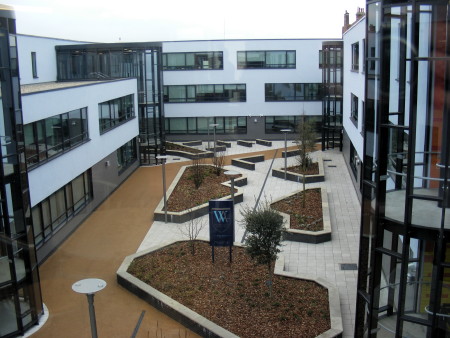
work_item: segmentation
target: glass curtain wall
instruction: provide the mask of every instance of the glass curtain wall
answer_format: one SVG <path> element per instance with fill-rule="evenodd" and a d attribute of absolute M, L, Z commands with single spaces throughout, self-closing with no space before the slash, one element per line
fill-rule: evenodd
<path fill-rule="evenodd" d="M 20 87 L 17 54 L 15 22 L 14 14 L 8 6 L 1 5 L 0 10 L 0 153 L 3 162 L 0 168 L 0 210 L 1 214 L 0 229 L 0 337 L 7 337 L 16 336 L 23 333 L 38 321 L 43 312 L 39 275 L 35 249 L 25 158 L 25 152 L 20 95 Z"/>
<path fill-rule="evenodd" d="M 450 180 L 450 29 L 448 1 L 369 1 L 367 5 L 366 66 L 366 106 L 364 140 L 363 194 L 355 337 L 450 337 L 450 331 L 450 199 L 449 190 Z"/>
<path fill-rule="evenodd" d="M 127 44 L 121 43 L 119 44 L 103 44 L 60 46 L 56 46 L 58 77 L 58 81 L 91 80 L 136 77 L 138 82 L 138 94 L 139 136 L 140 163 L 145 165 L 157 163 L 156 156 L 160 153 L 164 153 L 164 121 L 162 79 L 162 47 L 160 43 L 131 43 Z"/>
<path fill-rule="evenodd" d="M 319 63 L 322 69 L 323 96 L 322 119 L 322 126 L 321 130 L 322 136 L 322 150 L 333 148 L 337 143 L 341 149 L 342 147 L 342 88 L 343 80 L 342 71 L 343 63 L 342 61 L 343 45 L 342 41 L 325 41 L 322 45 L 322 49 L 319 55 Z"/>

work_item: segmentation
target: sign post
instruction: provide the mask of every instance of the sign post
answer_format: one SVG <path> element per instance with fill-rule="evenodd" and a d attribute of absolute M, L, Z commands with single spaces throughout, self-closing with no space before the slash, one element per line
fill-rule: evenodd
<path fill-rule="evenodd" d="M 212 260 L 214 264 L 214 250 L 215 246 L 229 246 L 230 252 L 230 264 L 232 260 L 232 248 L 234 241 L 235 234 L 234 233 L 234 205 L 233 200 L 209 200 L 209 218 L 210 222 L 209 226 L 210 234 L 210 244 L 212 248 Z"/>

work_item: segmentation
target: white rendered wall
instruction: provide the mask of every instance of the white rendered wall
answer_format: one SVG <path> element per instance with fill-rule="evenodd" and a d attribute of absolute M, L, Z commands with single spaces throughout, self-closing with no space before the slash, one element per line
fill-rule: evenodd
<path fill-rule="evenodd" d="M 137 86 L 136 78 L 62 90 L 43 92 L 35 94 L 22 95 L 22 100 L 24 124 L 26 124 L 59 114 L 84 107 L 88 107 L 88 127 L 90 141 L 63 154 L 32 170 L 28 174 L 31 199 L 31 206 L 35 205 L 88 169 L 127 142 L 138 135 Z M 98 103 L 124 96 L 134 94 L 135 118 L 101 135 L 99 131 L 99 118 Z"/>
<path fill-rule="evenodd" d="M 82 42 L 75 41 L 25 35 L 17 35 L 18 52 L 20 75 L 20 81 L 22 85 L 35 83 L 56 81 L 57 76 L 56 55 L 55 46 L 60 45 L 70 45 L 82 43 Z M 33 78 L 31 52 L 36 52 L 37 74 L 38 78 Z"/>
<path fill-rule="evenodd" d="M 246 102 L 228 103 L 165 103 L 165 117 L 204 116 L 246 116 L 299 115 L 304 111 L 306 115 L 322 115 L 322 102 L 265 102 L 265 83 L 322 83 L 322 71 L 319 67 L 319 52 L 322 48 L 323 40 L 315 39 L 304 39 L 300 40 L 228 40 L 206 41 L 163 42 L 163 53 L 181 52 L 223 51 L 223 70 L 175 71 L 164 71 L 164 85 L 229 84 L 246 84 Z M 252 50 L 296 50 L 296 69 L 237 69 L 237 51 L 250 51 Z"/>
<path fill-rule="evenodd" d="M 344 48 L 344 59 L 343 74 L 344 78 L 343 97 L 343 126 L 353 145 L 360 159 L 363 159 L 363 138 L 362 131 L 364 115 L 363 106 L 363 102 L 365 98 L 365 74 L 363 71 L 364 59 L 364 47 L 363 40 L 365 37 L 365 17 L 356 23 L 347 31 L 343 34 Z M 352 71 L 352 44 L 357 42 L 359 42 L 359 71 Z M 358 116 L 357 127 L 351 119 L 351 95 L 352 93 L 358 97 Z"/>

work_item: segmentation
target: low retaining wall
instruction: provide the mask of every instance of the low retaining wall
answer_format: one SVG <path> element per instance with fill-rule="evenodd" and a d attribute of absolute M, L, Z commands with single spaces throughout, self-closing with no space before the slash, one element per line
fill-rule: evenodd
<path fill-rule="evenodd" d="M 331 222 L 328 199 L 327 191 L 325 187 L 321 187 L 321 192 L 322 206 L 322 210 L 323 230 L 319 231 L 309 231 L 294 229 L 290 229 L 290 215 L 285 213 L 279 212 L 283 217 L 285 221 L 286 227 L 283 237 L 285 240 L 292 241 L 309 243 L 316 244 L 331 241 Z M 272 204 L 301 192 L 303 190 L 298 190 L 298 191 L 282 197 L 272 202 Z"/>
<path fill-rule="evenodd" d="M 127 272 L 129 266 L 134 259 L 160 249 L 172 243 L 160 243 L 151 249 L 128 256 L 123 261 L 116 274 L 118 284 L 172 318 L 203 337 L 239 337 L 202 316 L 176 301 L 138 279 Z M 323 338 L 342 337 L 343 330 L 342 317 L 340 307 L 339 293 L 336 287 L 322 278 L 305 275 L 291 273 L 283 270 L 285 265 L 283 256 L 280 254 L 275 264 L 274 273 L 286 277 L 312 281 L 320 285 L 328 290 L 328 294 L 331 328 L 317 337 Z"/>
<path fill-rule="evenodd" d="M 256 144 L 270 147 L 272 146 L 272 141 L 264 140 L 260 139 L 256 139 Z"/>
<path fill-rule="evenodd" d="M 285 151 L 282 152 L 282 158 L 289 157 L 291 157 L 296 156 L 300 154 L 299 150 L 288 150 L 287 152 Z"/>
<path fill-rule="evenodd" d="M 319 174 L 313 175 L 304 175 L 295 173 L 288 170 L 286 173 L 286 179 L 290 181 L 299 182 L 303 183 L 304 179 L 306 184 L 307 183 L 314 183 L 321 182 L 325 181 L 324 169 L 323 164 L 323 160 L 321 157 L 317 159 L 317 161 L 319 169 Z M 285 177 L 285 173 L 284 168 L 280 169 L 272 169 L 272 176 L 275 177 L 284 179 Z"/>
<path fill-rule="evenodd" d="M 253 142 L 252 141 L 238 140 L 237 141 L 237 145 L 239 145 L 247 147 L 251 147 L 253 146 Z"/>
<path fill-rule="evenodd" d="M 249 170 L 255 170 L 255 163 L 259 162 L 263 162 L 265 160 L 264 155 L 254 155 L 256 156 L 251 156 L 242 158 L 232 159 L 231 164 L 235 166 Z"/>
<path fill-rule="evenodd" d="M 167 211 L 167 221 L 173 223 L 183 223 L 188 221 L 194 218 L 200 217 L 208 214 L 209 210 L 209 204 L 208 202 L 190 209 L 179 212 Z M 234 195 L 234 202 L 235 204 L 239 203 L 243 201 L 243 191 L 239 188 L 247 184 L 247 176 L 242 175 L 242 176 L 234 180 L 235 189 L 237 190 Z M 163 198 L 159 203 L 157 207 L 154 212 L 154 221 L 158 221 L 165 222 L 164 202 Z M 175 188 L 179 180 L 184 172 L 188 166 L 183 166 L 180 170 L 167 191 L 166 198 L 168 200 L 172 192 Z M 228 181 L 221 184 L 231 188 L 231 181 Z M 231 194 L 219 199 L 222 200 L 231 199 Z"/>
<path fill-rule="evenodd" d="M 208 151 L 203 151 L 199 153 L 198 149 L 190 147 L 186 145 L 182 145 L 187 148 L 188 148 L 185 152 L 184 150 L 166 149 L 166 153 L 167 155 L 178 156 L 190 159 L 201 158 L 208 158 L 213 157 L 213 153 Z M 189 148 L 191 148 L 193 152 L 189 152 Z M 171 142 L 166 142 L 166 144 L 170 144 Z M 176 143 L 171 143 L 173 144 L 177 145 Z M 198 143 L 199 141 L 201 145 L 201 143 L 199 140 Z M 196 142 L 198 141 L 193 141 Z"/>
<path fill-rule="evenodd" d="M 183 145 L 188 146 L 200 146 L 202 145 L 202 141 L 198 140 L 196 141 L 190 141 L 182 142 Z"/>
<path fill-rule="evenodd" d="M 216 149 L 215 151 L 218 152 L 225 152 L 226 150 L 226 146 L 222 145 L 216 145 L 215 149 Z M 214 147 L 210 147 L 212 148 L 207 148 L 205 149 L 211 152 L 215 152 L 214 151 Z"/>
<path fill-rule="evenodd" d="M 217 142 L 216 140 L 216 144 L 220 146 L 225 146 L 227 148 L 231 148 L 231 144 L 232 146 L 231 142 L 218 140 Z"/>

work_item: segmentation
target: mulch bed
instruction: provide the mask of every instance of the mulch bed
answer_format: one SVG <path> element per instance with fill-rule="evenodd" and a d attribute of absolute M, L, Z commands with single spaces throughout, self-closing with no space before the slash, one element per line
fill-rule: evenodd
<path fill-rule="evenodd" d="M 314 282 L 278 276 L 273 277 L 272 296 L 267 285 L 267 266 L 255 265 L 243 248 L 234 247 L 231 265 L 228 258 L 229 252 L 228 247 L 215 248 L 215 264 L 211 259 L 211 248 L 207 242 L 195 242 L 195 255 L 191 254 L 190 242 L 179 242 L 134 260 L 130 266 L 129 273 L 222 327 L 242 337 L 314 337 L 330 329 L 328 298 L 328 290 Z"/>
<path fill-rule="evenodd" d="M 319 173 L 319 166 L 317 162 L 314 162 L 310 164 L 310 166 L 304 170 L 303 170 L 301 166 L 292 166 L 287 168 L 287 171 L 293 172 L 297 174 L 308 175 L 318 175 Z"/>
<path fill-rule="evenodd" d="M 231 189 L 221 184 L 222 183 L 230 180 L 230 177 L 224 174 L 224 170 L 223 169 L 218 177 L 214 170 L 215 170 L 212 166 L 208 166 L 201 166 L 204 176 L 204 181 L 197 190 L 195 186 L 193 178 L 193 167 L 188 167 L 180 178 L 175 188 L 168 199 L 167 203 L 168 207 L 168 211 L 178 212 L 190 209 L 207 202 L 212 199 L 217 199 L 231 194 Z"/>
<path fill-rule="evenodd" d="M 313 231 L 319 231 L 323 230 L 323 222 L 322 205 L 321 190 L 317 188 L 315 189 L 307 189 L 305 207 L 303 207 L 303 191 L 272 204 L 271 207 L 276 210 L 290 215 L 290 228 L 293 229 Z"/>

